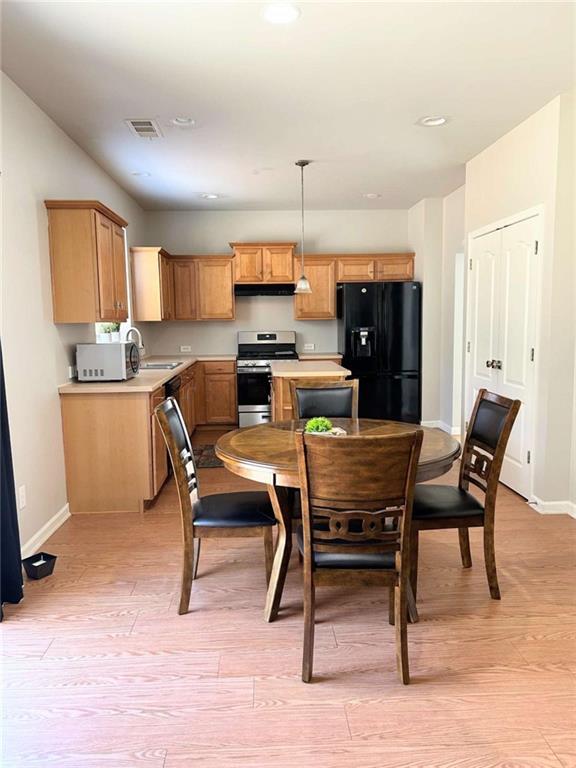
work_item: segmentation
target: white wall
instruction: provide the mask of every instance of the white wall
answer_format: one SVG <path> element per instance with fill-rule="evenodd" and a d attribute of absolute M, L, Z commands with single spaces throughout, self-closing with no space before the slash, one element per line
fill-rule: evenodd
<path fill-rule="evenodd" d="M 53 325 L 47 223 L 44 199 L 99 199 L 129 221 L 128 240 L 132 244 L 144 238 L 144 215 L 142 210 L 6 76 L 2 75 L 3 201 L 2 236 L 2 287 L 1 330 L 16 485 L 26 484 L 27 506 L 19 513 L 21 540 L 24 545 L 67 504 L 58 386 L 67 380 L 67 366 L 73 359 L 74 343 L 93 339 L 93 327 L 85 325 Z"/>
<path fill-rule="evenodd" d="M 423 282 L 422 372 L 422 423 L 432 426 L 440 426 L 441 347 L 442 266 L 442 224 L 443 200 L 438 198 L 425 198 L 408 211 L 408 224 L 410 248 L 415 252 L 415 279 Z"/>
<path fill-rule="evenodd" d="M 141 324 L 147 351 L 153 353 L 177 353 L 181 344 L 191 345 L 195 351 L 202 353 L 214 351 L 235 352 L 237 330 L 296 330 L 299 351 L 303 351 L 304 343 L 312 343 L 318 352 L 336 352 L 336 321 L 296 321 L 293 315 L 293 299 L 281 297 L 251 297 L 237 300 L 235 322 Z M 152 212 L 147 215 L 147 244 L 160 244 L 171 253 L 180 255 L 197 253 L 216 254 L 230 253 L 229 242 L 266 240 L 279 241 L 298 241 L 300 227 L 300 211 L 227 211 L 189 212 L 175 211 L 171 212 Z M 408 216 L 406 210 L 387 210 L 319 211 L 313 210 L 306 213 L 306 250 L 310 252 L 354 253 L 408 251 Z"/>
<path fill-rule="evenodd" d="M 466 168 L 466 234 L 501 219 L 538 205 L 544 206 L 542 313 L 537 350 L 538 369 L 537 432 L 534 449 L 535 458 L 534 487 L 535 496 L 547 505 L 567 503 L 570 492 L 570 467 L 574 398 L 574 306 L 576 299 L 574 292 L 574 249 L 572 240 L 574 212 L 574 202 L 572 186 L 572 146 L 574 138 L 573 101 L 568 93 L 555 99 L 470 161 Z"/>

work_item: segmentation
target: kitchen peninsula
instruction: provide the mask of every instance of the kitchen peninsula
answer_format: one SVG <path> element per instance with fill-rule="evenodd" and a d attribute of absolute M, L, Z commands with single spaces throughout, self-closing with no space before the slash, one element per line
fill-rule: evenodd
<path fill-rule="evenodd" d="M 271 365 L 272 387 L 272 417 L 274 421 L 288 420 L 293 418 L 293 413 L 290 390 L 290 384 L 291 380 L 316 379 L 321 379 L 326 382 L 341 381 L 350 375 L 350 371 L 331 360 L 309 360 L 287 360 L 273 361 Z"/>

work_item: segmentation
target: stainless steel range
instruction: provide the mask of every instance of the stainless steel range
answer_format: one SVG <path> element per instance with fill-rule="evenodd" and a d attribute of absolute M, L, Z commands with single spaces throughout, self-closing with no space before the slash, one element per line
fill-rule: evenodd
<path fill-rule="evenodd" d="M 292 331 L 260 331 L 256 332 L 238 332 L 237 380 L 238 404 L 238 419 L 240 428 L 271 421 L 271 364 L 272 360 L 297 359 L 296 346 L 296 333 Z"/>

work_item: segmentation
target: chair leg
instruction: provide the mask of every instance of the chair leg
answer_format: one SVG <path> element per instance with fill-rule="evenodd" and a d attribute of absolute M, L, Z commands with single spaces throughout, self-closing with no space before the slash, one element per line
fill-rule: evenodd
<path fill-rule="evenodd" d="M 194 567 L 193 558 L 196 547 L 195 543 L 201 540 L 192 538 L 190 542 L 185 543 L 183 555 L 183 564 L 181 584 L 181 592 L 178 612 L 179 616 L 188 613 L 191 592 L 194 575 Z M 193 551 L 190 553 L 190 545 Z"/>
<path fill-rule="evenodd" d="M 389 589 L 389 624 L 394 627 L 395 619 L 395 587 L 391 586 Z"/>
<path fill-rule="evenodd" d="M 271 574 L 274 557 L 273 527 L 269 526 L 264 528 L 263 536 L 264 538 L 265 562 L 266 576 L 267 585 L 269 583 Z"/>
<path fill-rule="evenodd" d="M 406 586 L 401 583 L 395 587 L 395 619 L 396 641 L 396 650 L 398 674 L 403 684 L 407 685 L 410 681 L 407 639 L 407 611 Z"/>
<path fill-rule="evenodd" d="M 313 666 L 314 644 L 315 606 L 315 591 L 314 578 L 312 573 L 304 573 L 304 634 L 303 651 L 302 674 L 302 680 L 307 683 L 311 681 Z"/>
<path fill-rule="evenodd" d="M 406 585 L 406 598 L 407 602 L 408 616 L 410 623 L 418 623 L 419 617 L 415 599 L 410 581 L 408 581 Z"/>
<path fill-rule="evenodd" d="M 417 597 L 418 569 L 419 547 L 419 530 L 413 524 L 410 534 L 410 580 L 412 589 L 412 593 L 415 604 Z"/>
<path fill-rule="evenodd" d="M 197 577 L 199 561 L 200 557 L 201 541 L 200 537 L 195 539 L 194 555 L 193 560 L 193 578 L 196 579 Z"/>
<path fill-rule="evenodd" d="M 501 599 L 497 575 L 494 544 L 494 529 L 493 525 L 484 525 L 484 549 L 485 565 L 487 577 L 491 598 L 497 600 Z"/>
<path fill-rule="evenodd" d="M 463 568 L 471 568 L 472 564 L 471 551 L 470 549 L 469 528 L 459 528 L 458 530 L 460 551 Z"/>

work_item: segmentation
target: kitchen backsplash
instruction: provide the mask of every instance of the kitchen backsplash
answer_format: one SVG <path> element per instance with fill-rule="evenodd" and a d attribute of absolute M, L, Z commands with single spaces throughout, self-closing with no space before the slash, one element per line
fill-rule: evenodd
<path fill-rule="evenodd" d="M 218 353 L 227 354 L 236 352 L 237 338 L 237 331 L 278 330 L 295 330 L 297 334 L 297 348 L 299 352 L 304 352 L 304 344 L 314 344 L 316 352 L 337 352 L 337 325 L 335 320 L 319 321 L 295 321 L 293 315 L 293 297 L 275 297 L 258 296 L 236 298 L 236 321 L 138 323 L 138 326 L 142 333 L 147 354 L 159 354 L 170 355 L 179 353 L 181 344 L 190 346 L 193 353 L 203 354 Z"/>

